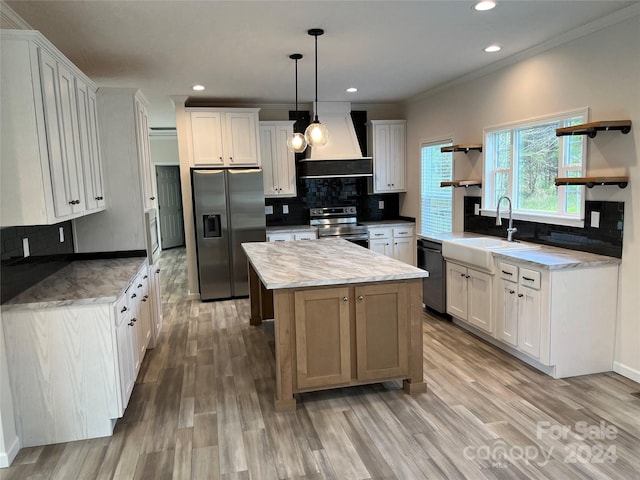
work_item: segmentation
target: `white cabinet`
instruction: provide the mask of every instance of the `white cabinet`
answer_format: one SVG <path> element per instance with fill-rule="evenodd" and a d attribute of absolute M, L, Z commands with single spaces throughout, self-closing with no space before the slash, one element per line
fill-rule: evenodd
<path fill-rule="evenodd" d="M 293 122 L 274 122 L 260 122 L 259 132 L 260 142 L 260 154 L 263 171 L 265 197 L 296 197 L 296 189 L 295 156 L 287 147 L 287 141 L 293 132 Z"/>
<path fill-rule="evenodd" d="M 3 226 L 18 225 L 52 224 L 71 219 L 99 210 L 105 205 L 86 204 L 86 157 L 88 150 L 99 160 L 99 146 L 96 142 L 87 150 L 89 136 L 96 136 L 95 131 L 89 133 L 89 129 L 97 130 L 95 116 L 87 116 L 85 99 L 96 91 L 94 84 L 38 32 L 2 30 L 0 93 L 2 133 L 0 160 L 1 164 L 1 221 Z"/>
<path fill-rule="evenodd" d="M 493 334 L 492 283 L 492 275 L 448 261 L 447 266 L 447 313 L 467 323 L 488 333 Z"/>
<path fill-rule="evenodd" d="M 107 210 L 94 215 L 85 216 L 74 221 L 74 237 L 77 253 L 146 250 L 145 209 L 155 207 L 155 196 L 150 175 L 151 171 L 146 106 L 146 99 L 137 89 L 101 88 L 97 91 L 98 116 L 100 125 L 100 143 L 102 147 L 103 179 L 107 202 Z"/>
<path fill-rule="evenodd" d="M 497 337 L 501 340 L 537 359 L 540 359 L 541 347 L 541 330 L 542 326 L 541 309 L 542 301 L 540 289 L 541 272 L 507 263 L 501 262 L 499 266 L 499 275 L 496 313 L 497 321 Z"/>
<path fill-rule="evenodd" d="M 391 257 L 408 264 L 416 265 L 416 251 L 415 226 L 396 226 L 394 227 L 369 227 L 369 249 L 378 253 Z"/>
<path fill-rule="evenodd" d="M 230 167 L 241 166 L 260 166 L 260 160 L 258 134 L 258 109 L 188 108 L 190 121 L 191 149 L 191 165 L 196 166 Z"/>
<path fill-rule="evenodd" d="M 309 240 L 313 240 L 317 239 L 317 232 L 314 228 L 313 230 L 306 230 L 283 232 L 273 232 L 267 233 L 266 237 L 268 242 L 291 241 Z"/>
<path fill-rule="evenodd" d="M 370 136 L 374 172 L 373 179 L 373 193 L 406 192 L 406 120 L 372 120 Z"/>
<path fill-rule="evenodd" d="M 161 292 L 161 261 L 159 260 L 154 264 L 149 266 L 149 280 L 150 314 L 151 337 L 150 340 L 149 347 L 153 348 L 157 345 L 159 336 L 163 321 L 162 297 Z"/>
<path fill-rule="evenodd" d="M 128 299 L 128 288 L 119 298 L 115 306 L 115 332 L 116 336 L 119 379 L 119 384 L 120 388 L 118 410 L 119 416 L 123 415 L 131 395 L 135 382 L 139 365 L 137 348 L 138 342 L 135 328 L 135 324 L 132 320 L 132 316 Z"/>

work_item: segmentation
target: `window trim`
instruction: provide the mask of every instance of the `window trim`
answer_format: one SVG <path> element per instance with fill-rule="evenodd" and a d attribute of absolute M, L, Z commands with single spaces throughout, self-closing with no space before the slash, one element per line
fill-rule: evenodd
<path fill-rule="evenodd" d="M 502 130 L 516 130 L 524 127 L 538 125 L 569 117 L 582 115 L 586 124 L 589 120 L 590 113 L 589 106 L 561 112 L 491 126 L 483 128 L 483 137 L 484 143 L 482 176 L 483 186 L 481 215 L 496 218 L 495 206 L 487 206 L 490 193 L 494 191 L 492 180 L 488 176 L 487 159 L 490 151 L 486 136 Z M 522 220 L 548 224 L 578 227 L 584 227 L 586 193 L 584 187 L 581 187 L 582 206 L 580 216 L 528 211 L 514 210 L 511 217 L 516 220 Z M 584 159 L 581 169 L 582 173 L 586 174 L 589 155 L 587 137 L 582 136 Z M 568 170 L 572 169 L 559 165 L 559 177 L 561 169 Z M 558 186 L 559 193 L 564 191 L 565 186 Z M 562 144 L 562 148 L 566 149 L 566 144 Z M 512 180 L 509 185 L 514 185 Z M 562 141 L 565 137 L 559 137 Z M 510 171 L 512 176 L 513 167 Z"/>
<path fill-rule="evenodd" d="M 426 233 L 424 230 L 424 225 L 422 224 L 423 210 L 423 184 L 422 179 L 424 175 L 422 157 L 422 151 L 424 147 L 431 147 L 439 145 L 453 145 L 453 135 L 443 135 L 443 136 L 419 140 L 420 176 L 420 214 L 419 235 L 426 236 L 432 235 L 432 233 Z M 443 187 L 450 189 L 451 209 L 451 231 L 454 231 L 455 227 L 455 201 L 453 187 Z M 454 172 L 455 168 L 453 153 L 451 153 L 451 169 L 452 181 L 455 176 Z"/>

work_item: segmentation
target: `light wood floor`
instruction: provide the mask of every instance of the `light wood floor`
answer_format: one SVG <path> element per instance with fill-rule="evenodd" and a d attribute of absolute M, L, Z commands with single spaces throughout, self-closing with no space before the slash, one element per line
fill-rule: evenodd
<path fill-rule="evenodd" d="M 593 478 L 640 479 L 640 385 L 611 372 L 556 381 L 536 371 L 455 326 L 424 314 L 424 364 L 428 393 L 408 397 L 395 383 L 337 390 L 301 395 L 296 413 L 275 413 L 273 409 L 274 374 L 272 321 L 255 328 L 248 325 L 248 300 L 205 303 L 187 299 L 184 249 L 163 252 L 163 295 L 165 319 L 158 348 L 148 351 L 125 416 L 117 422 L 113 437 L 22 449 L 10 468 L 0 470 L 0 479 L 148 479 L 456 479 L 582 479 Z"/>

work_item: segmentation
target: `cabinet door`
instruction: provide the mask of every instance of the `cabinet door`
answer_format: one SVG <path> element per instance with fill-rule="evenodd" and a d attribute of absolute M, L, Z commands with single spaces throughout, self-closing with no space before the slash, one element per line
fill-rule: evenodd
<path fill-rule="evenodd" d="M 393 244 L 394 250 L 394 258 L 398 260 L 411 265 L 415 265 L 414 254 L 417 248 L 414 237 L 401 237 L 399 238 L 394 238 Z"/>
<path fill-rule="evenodd" d="M 287 144 L 288 137 L 294 132 L 291 126 L 278 126 L 276 129 L 276 153 L 275 162 L 277 165 L 278 191 L 278 196 L 296 197 L 295 157 L 293 152 L 289 151 Z"/>
<path fill-rule="evenodd" d="M 390 239 L 377 239 L 373 240 L 369 240 L 369 250 L 391 257 L 393 255 L 391 241 Z"/>
<path fill-rule="evenodd" d="M 391 184 L 391 179 L 389 176 L 389 169 L 388 165 L 389 161 L 390 135 L 390 130 L 389 125 L 374 125 L 374 130 L 373 134 L 374 138 L 374 177 L 375 193 L 392 191 Z"/>
<path fill-rule="evenodd" d="M 79 79 L 76 79 L 76 90 L 79 132 L 80 136 L 80 148 L 84 177 L 85 212 L 93 212 L 103 209 L 105 205 L 103 193 L 102 176 L 102 170 L 99 146 L 98 142 L 97 121 L 95 106 L 96 99 L 94 94 L 86 84 Z"/>
<path fill-rule="evenodd" d="M 193 161 L 195 166 L 224 166 L 222 127 L 222 114 L 219 112 L 191 112 L 192 148 L 193 146 Z"/>
<path fill-rule="evenodd" d="M 323 386 L 339 385 L 349 382 L 351 378 L 350 324 L 349 317 L 350 306 L 348 287 L 320 289 L 294 292 L 295 308 L 295 322 L 296 370 L 297 388 L 302 389 Z"/>
<path fill-rule="evenodd" d="M 521 350 L 534 357 L 540 359 L 540 354 L 541 315 L 541 295 L 540 291 L 520 285 L 518 293 L 518 346 Z"/>
<path fill-rule="evenodd" d="M 149 280 L 146 266 L 138 276 L 136 282 L 136 289 L 138 293 L 140 301 L 139 308 L 139 323 L 140 341 L 141 361 L 149 345 L 151 336 L 151 307 L 149 291 Z"/>
<path fill-rule="evenodd" d="M 489 333 L 493 333 L 492 288 L 492 276 L 469 268 L 467 280 L 468 284 L 467 288 L 468 294 L 468 315 L 467 319 L 469 323 Z"/>
<path fill-rule="evenodd" d="M 498 282 L 497 310 L 496 314 L 497 322 L 497 335 L 499 339 L 515 347 L 518 345 L 518 298 L 517 291 L 518 287 L 517 283 L 500 278 Z"/>
<path fill-rule="evenodd" d="M 137 353 L 137 342 L 135 338 L 135 325 L 131 320 L 131 313 L 128 306 L 128 296 L 126 291 L 118 300 L 115 307 L 116 311 L 116 335 L 118 359 L 118 368 L 120 379 L 120 392 L 121 406 L 119 414 L 122 416 L 127 405 L 136 379 L 136 367 L 134 359 Z"/>
<path fill-rule="evenodd" d="M 279 180 L 277 156 L 276 145 L 277 141 L 276 134 L 276 128 L 273 126 L 260 126 L 260 147 L 262 163 L 264 189 L 265 197 L 276 197 L 279 193 Z"/>
<path fill-rule="evenodd" d="M 158 337 L 162 326 L 163 318 L 162 302 L 161 283 L 161 276 L 160 261 L 159 261 L 149 267 L 150 275 L 149 274 L 150 308 L 151 332 L 150 347 L 152 348 L 157 345 Z"/>
<path fill-rule="evenodd" d="M 389 188 L 393 191 L 405 191 L 405 175 L 406 153 L 405 124 L 391 124 L 389 132 L 389 142 L 387 166 L 388 172 L 388 179 L 390 184 Z"/>
<path fill-rule="evenodd" d="M 225 133 L 223 147 L 225 157 L 224 161 L 227 166 L 260 166 L 257 148 L 258 141 L 257 132 L 257 114 L 252 112 L 227 112 L 224 114 L 225 122 Z"/>
<path fill-rule="evenodd" d="M 467 269 L 454 263 L 447 262 L 447 279 L 446 283 L 447 289 L 447 313 L 463 320 L 467 320 L 468 303 L 467 296 Z"/>
<path fill-rule="evenodd" d="M 406 375 L 408 371 L 408 323 L 409 319 L 407 289 L 405 284 L 377 284 L 355 287 L 356 307 L 357 378 L 361 381 L 383 379 Z"/>
<path fill-rule="evenodd" d="M 60 219 L 73 215 L 77 210 L 77 174 L 74 156 L 72 164 L 68 161 L 68 150 L 71 150 L 71 155 L 75 155 L 75 146 L 70 134 L 73 128 L 69 110 L 69 92 L 66 93 L 66 116 L 62 111 L 62 101 L 60 93 L 60 77 L 58 73 L 58 65 L 55 59 L 45 51 L 41 49 L 39 51 L 44 113 L 46 126 L 47 144 L 49 152 L 49 169 L 50 173 L 55 217 Z M 75 187 L 71 185 L 74 181 L 76 183 Z"/>
<path fill-rule="evenodd" d="M 136 98 L 136 122 L 137 126 L 136 139 L 138 151 L 139 169 L 142 183 L 143 197 L 143 205 L 145 210 L 155 207 L 155 196 L 152 174 L 150 155 L 149 132 L 147 111 L 145 105 Z"/>

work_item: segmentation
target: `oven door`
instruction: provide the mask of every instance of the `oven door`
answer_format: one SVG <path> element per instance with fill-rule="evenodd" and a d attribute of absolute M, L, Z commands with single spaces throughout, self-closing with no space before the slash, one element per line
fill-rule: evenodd
<path fill-rule="evenodd" d="M 368 236 L 359 236 L 357 237 L 350 238 L 346 237 L 342 237 L 340 238 L 344 238 L 350 242 L 368 249 L 369 247 L 369 241 Z"/>

